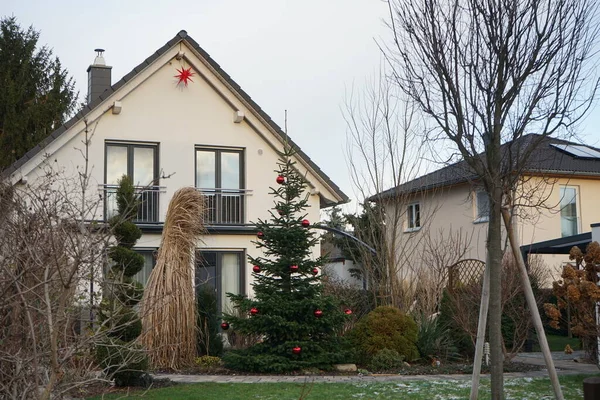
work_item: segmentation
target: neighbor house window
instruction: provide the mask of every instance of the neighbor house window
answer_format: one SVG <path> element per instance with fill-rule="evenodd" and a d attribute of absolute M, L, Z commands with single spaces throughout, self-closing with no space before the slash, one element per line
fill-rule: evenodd
<path fill-rule="evenodd" d="M 407 210 L 407 231 L 412 231 L 417 230 L 421 227 L 420 212 L 420 203 L 409 204 Z"/>
<path fill-rule="evenodd" d="M 575 235 L 579 233 L 578 228 L 577 197 L 577 189 L 574 187 L 569 187 L 565 186 L 560 188 L 560 204 L 561 226 L 561 233 L 562 237 Z"/>
<path fill-rule="evenodd" d="M 196 148 L 196 177 L 195 186 L 206 196 L 208 205 L 207 224 L 242 224 L 244 220 L 244 198 L 245 192 L 244 188 L 243 151 L 239 149 L 228 149 Z"/>
<path fill-rule="evenodd" d="M 243 268 L 244 252 L 240 251 L 198 251 L 196 255 L 196 263 L 195 286 L 197 292 L 204 290 L 215 295 L 220 312 L 232 312 L 230 300 L 227 295 L 227 293 L 239 294 L 243 293 Z"/>
<path fill-rule="evenodd" d="M 136 217 L 136 222 L 157 222 L 159 209 L 158 164 L 158 145 L 157 143 L 106 142 L 105 159 L 105 214 L 108 219 L 117 213 L 116 190 L 119 181 L 124 174 L 130 177 L 136 189 L 140 203 Z"/>
<path fill-rule="evenodd" d="M 475 200 L 476 204 L 476 217 L 475 222 L 484 222 L 489 220 L 490 206 L 490 202 L 488 193 L 484 191 L 477 191 Z"/>

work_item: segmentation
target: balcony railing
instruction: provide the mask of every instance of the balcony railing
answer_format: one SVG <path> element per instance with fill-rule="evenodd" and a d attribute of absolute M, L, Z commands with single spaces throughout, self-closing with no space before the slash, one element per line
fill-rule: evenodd
<path fill-rule="evenodd" d="M 137 212 L 133 222 L 140 223 L 154 223 L 159 222 L 159 206 L 160 194 L 165 192 L 165 187 L 161 186 L 135 186 L 135 193 L 139 203 L 137 207 Z M 101 190 L 104 194 L 104 210 L 105 220 L 109 219 L 118 213 L 116 197 L 116 192 L 119 185 L 99 185 Z"/>
<path fill-rule="evenodd" d="M 207 210 L 205 214 L 205 224 L 210 225 L 239 225 L 245 223 L 246 197 L 251 195 L 251 190 L 245 189 L 229 189 L 207 188 L 197 188 L 197 190 L 205 196 L 207 200 Z"/>

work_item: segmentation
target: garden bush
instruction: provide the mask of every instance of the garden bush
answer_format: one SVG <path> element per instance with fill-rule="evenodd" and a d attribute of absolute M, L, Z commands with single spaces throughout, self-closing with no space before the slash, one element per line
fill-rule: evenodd
<path fill-rule="evenodd" d="M 417 347 L 422 358 L 429 359 L 439 359 L 446 360 L 459 358 L 458 350 L 454 343 L 452 332 L 445 323 L 444 323 L 437 317 L 428 317 L 421 315 L 418 322 L 419 328 Z"/>
<path fill-rule="evenodd" d="M 389 306 L 381 306 L 376 308 L 359 321 L 354 328 L 348 335 L 350 340 L 357 352 L 358 362 L 364 364 L 369 363 L 376 354 L 384 349 L 394 350 L 407 361 L 412 361 L 420 357 L 416 344 L 418 336 L 418 329 L 414 320 L 409 316 L 402 313 L 399 309 Z"/>
<path fill-rule="evenodd" d="M 397 369 L 403 366 L 404 357 L 399 354 L 396 350 L 386 348 L 386 349 L 381 350 L 374 355 L 368 365 L 368 369 L 371 371 L 376 372 L 393 371 L 391 370 Z"/>

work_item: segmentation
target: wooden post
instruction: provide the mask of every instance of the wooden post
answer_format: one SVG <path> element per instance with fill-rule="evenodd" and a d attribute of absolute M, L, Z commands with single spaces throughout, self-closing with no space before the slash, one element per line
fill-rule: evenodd
<path fill-rule="evenodd" d="M 584 400 L 595 400 L 600 399 L 600 377 L 589 377 L 584 379 L 583 384 L 583 388 Z"/>
<path fill-rule="evenodd" d="M 470 400 L 477 400 L 478 396 L 479 385 L 483 352 L 487 322 L 487 318 L 489 306 L 490 286 L 489 260 L 486 259 L 482 289 L 481 301 L 479 313 L 478 327 L 477 334 L 475 352 L 474 363 L 472 375 L 472 383 L 470 396 Z"/>
<path fill-rule="evenodd" d="M 533 324 L 535 328 L 551 382 L 554 390 L 556 400 L 564 400 L 558 377 L 552 358 L 550 350 L 533 292 L 525 264 L 521 253 L 516 229 L 511 219 L 511 214 L 507 208 L 502 208 L 502 213 L 510 244 L 513 254 L 521 275 L 523 288 L 526 299 L 532 315 Z"/>

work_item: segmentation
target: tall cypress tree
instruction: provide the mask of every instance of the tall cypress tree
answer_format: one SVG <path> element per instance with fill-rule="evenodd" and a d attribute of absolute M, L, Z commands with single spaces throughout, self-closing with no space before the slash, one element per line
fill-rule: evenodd
<path fill-rule="evenodd" d="M 15 17 L 0 18 L 0 170 L 18 159 L 39 143 L 63 123 L 69 114 L 75 109 L 77 96 L 74 87 L 74 81 L 62 66 L 58 58 L 53 56 L 51 49 L 46 46 L 38 47 L 39 32 L 30 27 L 26 31 L 18 25 Z"/>
<path fill-rule="evenodd" d="M 224 327 L 231 325 L 237 333 L 262 337 L 262 342 L 246 349 L 229 351 L 223 359 L 229 368 L 259 372 L 281 372 L 313 367 L 327 369 L 346 358 L 338 335 L 346 317 L 333 298 L 322 294 L 321 276 L 319 269 L 325 261 L 324 257 L 312 258 L 312 249 L 319 240 L 306 217 L 305 209 L 309 206 L 305 179 L 297 171 L 292 160 L 293 151 L 288 146 L 278 164 L 276 179 L 278 186 L 270 189 L 275 198 L 270 221 L 259 220 L 256 224 L 258 231 L 257 248 L 263 251 L 264 256 L 248 256 L 253 265 L 254 297 L 250 298 L 240 295 L 228 294 L 238 314 L 224 316 Z"/>

